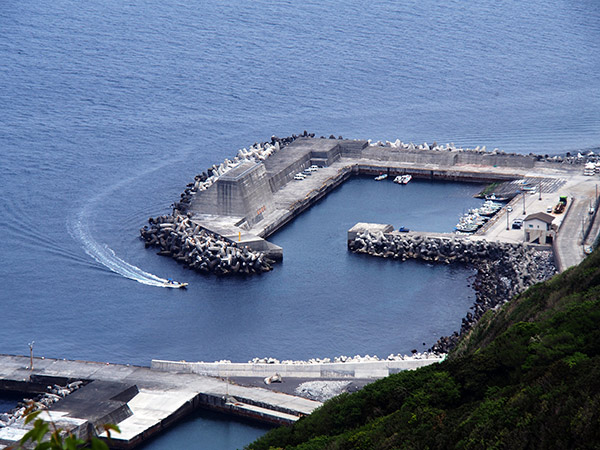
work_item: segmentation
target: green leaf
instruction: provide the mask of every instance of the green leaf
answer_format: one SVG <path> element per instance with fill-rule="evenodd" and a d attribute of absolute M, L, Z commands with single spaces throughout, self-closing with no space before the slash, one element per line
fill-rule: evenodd
<path fill-rule="evenodd" d="M 40 410 L 38 410 L 27 415 L 24 422 L 25 424 L 29 424 L 31 422 L 35 419 L 40 415 L 42 411 Z"/>
<path fill-rule="evenodd" d="M 92 438 L 91 443 L 91 450 L 109 450 L 109 448 L 107 444 L 103 441 L 97 438 Z"/>
<path fill-rule="evenodd" d="M 85 444 L 85 441 L 79 439 L 72 435 L 70 435 L 65 438 L 64 443 L 64 448 L 67 450 L 78 450 L 80 445 Z"/>
<path fill-rule="evenodd" d="M 33 428 L 26 433 L 22 438 L 20 442 L 21 444 L 25 444 L 28 441 L 40 443 L 49 430 L 49 424 L 40 419 L 37 419 L 34 424 Z"/>

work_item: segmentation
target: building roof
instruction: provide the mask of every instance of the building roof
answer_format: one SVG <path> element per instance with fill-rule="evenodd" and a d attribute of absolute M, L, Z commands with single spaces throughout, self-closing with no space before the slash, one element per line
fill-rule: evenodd
<path fill-rule="evenodd" d="M 531 214 L 527 216 L 524 220 L 525 221 L 533 220 L 537 219 L 549 224 L 553 223 L 554 217 L 550 215 L 543 212 L 539 212 L 537 213 Z"/>

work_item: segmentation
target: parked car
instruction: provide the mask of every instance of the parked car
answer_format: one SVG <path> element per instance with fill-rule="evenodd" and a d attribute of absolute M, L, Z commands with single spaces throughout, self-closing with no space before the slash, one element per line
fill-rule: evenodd
<path fill-rule="evenodd" d="M 514 219 L 512 223 L 512 229 L 521 229 L 523 225 L 523 220 L 521 219 Z"/>

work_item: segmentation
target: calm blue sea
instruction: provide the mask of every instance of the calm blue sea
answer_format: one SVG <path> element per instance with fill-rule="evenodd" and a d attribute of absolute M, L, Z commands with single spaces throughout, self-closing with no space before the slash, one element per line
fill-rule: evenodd
<path fill-rule="evenodd" d="M 220 279 L 194 274 L 144 248 L 137 231 L 148 217 L 164 213 L 195 174 L 257 141 L 309 130 L 320 135 L 442 143 L 552 154 L 600 147 L 600 3 L 588 0 L 481 1 L 477 2 L 410 0 L 404 2 L 320 1 L 173 1 L 59 0 L 52 2 L 0 2 L 0 312 L 0 353 L 26 354 L 33 339 L 37 355 L 149 365 L 151 358 L 244 361 L 258 355 L 285 358 L 406 352 L 457 328 L 471 301 L 467 270 L 372 259 L 346 253 L 345 232 L 357 221 L 388 222 L 424 230 L 450 230 L 478 187 L 473 185 L 414 183 L 404 188 L 361 178 L 346 184 L 271 239 L 285 248 L 285 261 L 271 273 L 247 279 Z M 207 436 L 207 449 L 242 446 L 265 431 L 242 422 L 226 422 L 201 414 L 150 445 L 154 449 L 184 448 L 190 427 Z M 190 282 L 188 292 L 169 291 L 132 281 L 141 271 Z"/>

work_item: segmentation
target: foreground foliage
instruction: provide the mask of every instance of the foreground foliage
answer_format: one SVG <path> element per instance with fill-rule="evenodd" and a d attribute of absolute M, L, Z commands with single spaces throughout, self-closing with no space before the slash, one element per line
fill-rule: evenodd
<path fill-rule="evenodd" d="M 284 449 L 385 449 L 406 448 L 433 449 L 464 448 L 468 449 L 533 448 L 569 449 L 576 448 L 600 448 L 600 254 L 597 250 L 580 265 L 530 289 L 497 312 L 489 311 L 444 363 L 394 375 L 367 386 L 357 393 L 341 395 L 325 403 L 321 408 L 291 427 L 274 429 L 248 447 L 255 450 Z"/>

